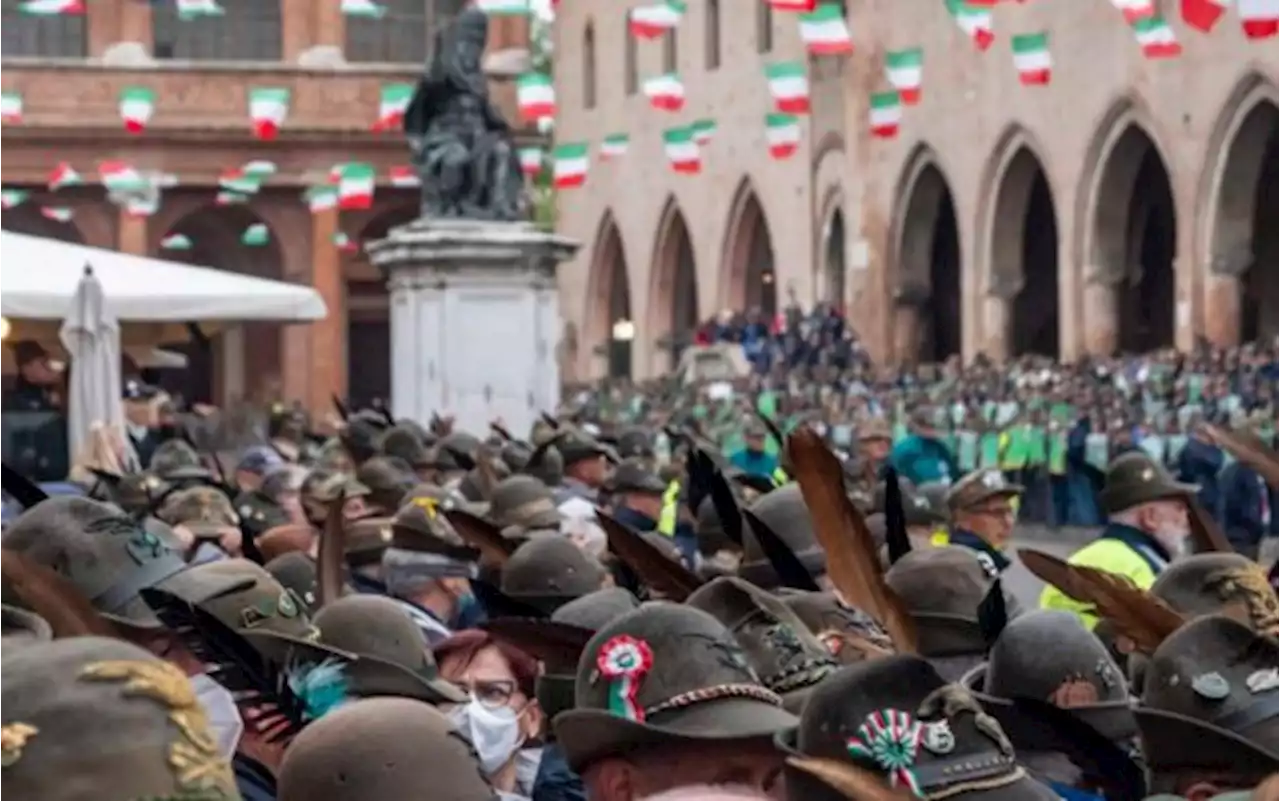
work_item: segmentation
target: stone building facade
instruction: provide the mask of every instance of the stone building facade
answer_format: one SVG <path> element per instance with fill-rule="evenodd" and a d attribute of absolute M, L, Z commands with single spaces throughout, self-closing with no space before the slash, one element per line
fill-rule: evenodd
<path fill-rule="evenodd" d="M 327 319 L 308 325 L 249 324 L 220 333 L 209 346 L 185 344 L 195 383 L 188 392 L 220 402 L 237 396 L 300 399 L 312 410 L 329 412 L 333 394 L 361 399 L 390 396 L 388 304 L 384 281 L 359 253 L 338 249 L 334 236 L 344 234 L 357 244 L 417 215 L 418 189 L 391 186 L 391 168 L 409 164 L 407 147 L 398 131 L 372 132 L 383 84 L 416 81 L 429 54 L 431 37 L 463 6 L 462 0 L 378 0 L 387 11 L 380 20 L 343 16 L 338 0 L 218 0 L 225 13 L 218 18 L 177 19 L 174 2 L 150 3 L 133 0 L 89 0 L 84 16 L 35 17 L 19 13 L 19 0 L 3 0 L 3 89 L 24 96 L 23 120 L 4 129 L 3 185 L 32 192 L 29 200 L 3 213 L 3 228 L 313 285 L 330 309 Z M 335 163 L 368 162 L 377 169 L 378 185 L 372 209 L 311 213 L 301 194 L 306 187 L 323 181 Z M 98 162 L 120 159 L 141 170 L 176 177 L 153 215 L 135 218 L 113 203 L 96 178 Z M 524 18 L 492 18 L 487 58 L 495 97 L 514 120 L 514 87 L 508 79 L 527 63 L 528 23 Z M 285 87 L 291 92 L 291 110 L 276 140 L 260 141 L 251 133 L 247 94 L 255 86 Z M 219 176 L 256 158 L 274 162 L 278 170 L 246 204 L 221 206 L 215 203 Z M 155 114 L 141 135 L 125 132 L 116 103 L 125 86 L 147 86 L 156 92 Z M 49 191 L 49 173 L 64 161 L 85 177 L 84 185 Z M 272 235 L 266 247 L 244 247 L 240 235 L 253 223 L 266 223 Z M 189 252 L 162 251 L 161 240 L 182 233 L 194 243 Z M 50 204 L 74 210 L 69 222 L 50 220 L 39 211 Z"/>
<path fill-rule="evenodd" d="M 851 0 L 845 13 L 855 49 L 849 57 L 806 57 L 794 17 L 757 1 L 730 8 L 721 0 L 691 0 L 677 29 L 660 41 L 636 41 L 628 34 L 626 3 L 563 3 L 556 23 L 558 140 L 599 142 L 612 132 L 631 134 L 625 158 L 593 162 L 585 187 L 559 193 L 559 228 L 586 243 L 576 260 L 562 269 L 566 374 L 582 378 L 606 373 L 614 322 L 625 317 L 635 326 L 629 365 L 639 378 L 668 368 L 670 341 L 721 309 L 839 302 L 874 355 L 894 362 L 1039 352 L 1072 359 L 1091 353 L 1191 345 L 1199 335 L 1219 344 L 1275 336 L 1277 320 L 1276 39 L 1249 40 L 1231 12 L 1209 34 L 1186 27 L 1171 0 L 1156 0 L 1183 48 L 1179 58 L 1147 59 L 1119 11 L 1109 2 L 1001 3 L 993 7 L 994 44 L 982 52 L 938 2 Z M 762 117 L 771 105 L 763 65 L 792 59 L 808 63 L 812 108 L 801 149 L 786 161 L 768 158 Z M 924 48 L 922 100 L 906 108 L 897 138 L 873 138 L 868 121 L 870 94 L 888 89 L 884 53 L 910 47 Z M 701 175 L 677 175 L 665 165 L 660 132 L 675 123 L 706 117 L 719 122 L 714 139 L 703 148 Z M 1010 36 L 1048 31 L 1053 75 L 1048 86 L 1023 86 L 1013 65 Z M 635 84 L 674 67 L 683 79 L 688 101 L 679 115 L 650 109 Z"/>

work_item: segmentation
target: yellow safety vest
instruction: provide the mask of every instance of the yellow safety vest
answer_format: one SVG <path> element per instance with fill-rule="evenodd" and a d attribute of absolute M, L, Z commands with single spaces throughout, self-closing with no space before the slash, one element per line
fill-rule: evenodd
<path fill-rule="evenodd" d="M 673 537 L 676 531 L 679 509 L 679 498 L 681 490 L 680 481 L 673 479 L 668 485 L 662 496 L 663 504 L 657 527 L 658 532 L 669 537 Z"/>
<path fill-rule="evenodd" d="M 775 487 L 779 487 L 789 482 L 789 476 L 782 467 L 778 467 L 771 473 L 771 478 Z"/>
<path fill-rule="evenodd" d="M 1149 562 L 1129 545 L 1120 540 L 1099 538 L 1075 553 L 1067 560 L 1069 564 L 1087 566 L 1129 578 L 1139 589 L 1148 590 L 1158 577 Z M 1087 611 L 1091 606 L 1071 599 L 1054 586 L 1047 584 L 1040 597 L 1040 607 L 1044 609 L 1056 609 L 1073 612 L 1079 616 L 1088 629 L 1093 629 L 1099 619 Z"/>
<path fill-rule="evenodd" d="M 944 547 L 950 544 L 949 530 L 944 526 L 940 526 L 934 530 L 931 536 L 931 544 L 936 547 Z"/>

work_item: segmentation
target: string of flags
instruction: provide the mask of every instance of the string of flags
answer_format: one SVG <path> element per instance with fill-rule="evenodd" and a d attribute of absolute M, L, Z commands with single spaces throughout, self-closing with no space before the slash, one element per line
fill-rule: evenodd
<path fill-rule="evenodd" d="M 39 16 L 80 16 L 86 13 L 85 0 L 21 0 L 18 7 L 22 13 Z M 188 21 L 208 17 L 224 16 L 226 12 L 217 0 L 172 0 L 179 20 Z M 533 12 L 530 0 L 475 0 L 475 6 L 492 15 L 529 15 Z M 336 0 L 343 15 L 379 19 L 386 15 L 387 7 L 376 0 Z"/>

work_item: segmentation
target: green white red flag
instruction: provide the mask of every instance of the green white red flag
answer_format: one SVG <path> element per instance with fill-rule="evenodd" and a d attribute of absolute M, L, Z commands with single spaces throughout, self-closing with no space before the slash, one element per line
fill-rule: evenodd
<path fill-rule="evenodd" d="M 870 97 L 869 106 L 870 125 L 873 136 L 880 138 L 893 138 L 897 136 L 902 116 L 902 106 L 898 91 L 872 93 Z"/>
<path fill-rule="evenodd" d="M 99 179 L 108 192 L 121 193 L 140 192 L 151 188 L 150 183 L 132 164 L 119 160 L 105 160 L 98 163 L 97 167 Z"/>
<path fill-rule="evenodd" d="M 1121 11 L 1127 23 L 1132 24 L 1137 20 L 1152 16 L 1157 13 L 1154 0 L 1112 0 L 1113 4 Z"/>
<path fill-rule="evenodd" d="M 689 126 L 692 131 L 694 141 L 700 146 L 708 144 L 713 138 L 717 128 L 716 122 L 711 119 L 700 119 L 695 121 Z"/>
<path fill-rule="evenodd" d="M 263 223 L 253 223 L 246 227 L 241 236 L 241 243 L 246 246 L 253 247 L 261 247 L 266 245 L 270 240 L 270 231 L 267 225 Z"/>
<path fill-rule="evenodd" d="M 663 132 L 664 151 L 674 172 L 682 174 L 698 174 L 701 169 L 700 149 L 691 126 L 681 126 L 674 128 L 668 129 Z"/>
<path fill-rule="evenodd" d="M 315 213 L 336 208 L 338 203 L 338 186 L 331 184 L 323 184 L 309 187 L 304 193 L 304 198 L 311 213 Z"/>
<path fill-rule="evenodd" d="M 45 218 L 59 222 L 67 223 L 71 221 L 74 215 L 73 209 L 69 207 L 51 207 L 45 206 L 40 208 L 40 212 Z"/>
<path fill-rule="evenodd" d="M 126 198 L 124 204 L 124 210 L 127 216 L 134 218 L 144 218 L 152 216 L 159 210 L 160 202 L 159 193 L 149 196 L 130 195 Z"/>
<path fill-rule="evenodd" d="M 1225 11 L 1229 4 L 1229 0 L 1181 0 L 1180 7 L 1183 20 L 1188 26 L 1203 32 L 1208 32 L 1212 30 Z"/>
<path fill-rule="evenodd" d="M 532 12 L 530 0 L 476 0 L 475 4 L 478 9 L 492 16 L 528 16 Z"/>
<path fill-rule="evenodd" d="M 49 191 L 55 191 L 65 187 L 83 185 L 83 180 L 81 176 L 69 163 L 64 161 L 57 164 L 51 172 L 47 183 Z"/>
<path fill-rule="evenodd" d="M 1274 37 L 1280 29 L 1280 0 L 1237 0 L 1237 12 L 1240 17 L 1243 30 L 1247 38 L 1256 40 Z"/>
<path fill-rule="evenodd" d="M 556 101 L 553 81 L 549 75 L 534 72 L 521 75 L 517 81 L 517 100 L 521 118 L 528 121 L 536 121 L 545 117 L 554 117 L 556 110 Z"/>
<path fill-rule="evenodd" d="M 666 2 L 640 6 L 632 9 L 629 15 L 629 27 L 632 34 L 637 37 L 650 39 L 659 37 L 677 26 L 686 11 L 686 4 L 680 0 L 666 0 Z"/>
<path fill-rule="evenodd" d="M 798 117 L 783 113 L 771 113 L 766 115 L 766 137 L 771 157 L 778 160 L 786 159 L 793 155 L 797 150 L 801 141 L 801 131 Z"/>
<path fill-rule="evenodd" d="M 1174 58 L 1181 55 L 1182 49 L 1172 29 L 1162 17 L 1156 16 L 1138 20 L 1132 26 L 1136 38 L 1145 57 L 1152 59 Z"/>
<path fill-rule="evenodd" d="M 275 139 L 281 126 L 287 117 L 290 103 L 290 92 L 287 88 L 273 87 L 254 87 L 249 90 L 249 113 L 255 135 L 260 139 L 269 141 Z"/>
<path fill-rule="evenodd" d="M 340 9 L 343 15 L 378 19 L 384 16 L 387 9 L 382 5 L 372 0 L 341 0 Z"/>
<path fill-rule="evenodd" d="M 147 87 L 130 86 L 122 89 L 119 101 L 119 112 L 127 131 L 134 133 L 140 133 L 145 129 L 153 114 L 155 107 L 155 91 Z"/>
<path fill-rule="evenodd" d="M 991 11 L 989 7 L 981 6 L 966 0 L 946 0 L 947 9 L 961 30 L 971 38 L 978 49 L 984 51 L 988 49 L 994 41 L 994 32 Z"/>
<path fill-rule="evenodd" d="M 82 0 L 25 0 L 19 7 L 21 13 L 43 16 L 74 15 L 84 15 L 86 10 Z"/>
<path fill-rule="evenodd" d="M 528 176 L 536 176 L 540 174 L 543 168 L 544 162 L 544 153 L 542 147 L 528 147 L 520 148 L 518 152 L 518 157 L 520 162 L 522 173 Z"/>
<path fill-rule="evenodd" d="M 338 181 L 338 204 L 340 209 L 369 209 L 372 205 L 375 191 L 376 175 L 375 169 L 372 164 L 357 162 L 342 164 L 339 170 Z"/>
<path fill-rule="evenodd" d="M 767 4 L 772 8 L 779 11 L 792 12 L 810 12 L 814 10 L 816 4 L 814 0 L 767 0 Z"/>
<path fill-rule="evenodd" d="M 810 110 L 810 89 L 805 64 L 801 62 L 784 62 L 765 65 L 765 70 L 771 95 L 774 101 L 775 110 L 781 113 L 796 114 L 807 114 Z"/>
<path fill-rule="evenodd" d="M 613 134 L 605 137 L 601 145 L 600 151 L 601 159 L 606 160 L 615 159 L 625 155 L 629 144 L 629 137 L 625 134 Z"/>
<path fill-rule="evenodd" d="M 1047 32 L 1014 35 L 1011 40 L 1014 62 L 1019 75 L 1020 82 L 1025 85 L 1046 85 L 1050 83 L 1052 65 Z"/>
<path fill-rule="evenodd" d="M 404 116 L 413 94 L 414 85 L 406 83 L 385 84 L 381 88 L 378 116 L 373 125 L 374 131 L 382 131 L 395 129 L 402 125 Z"/>
<path fill-rule="evenodd" d="M 911 48 L 886 52 L 886 77 L 889 82 L 898 92 L 902 105 L 915 105 L 919 102 L 921 94 L 923 67 L 923 48 Z"/>
<path fill-rule="evenodd" d="M 841 7 L 834 3 L 824 3 L 812 11 L 800 16 L 800 34 L 808 52 L 817 55 L 832 55 L 847 54 L 852 52 L 851 36 Z"/>
<path fill-rule="evenodd" d="M 556 146 L 553 151 L 553 184 L 555 188 L 566 188 L 579 187 L 585 184 L 589 166 L 589 145 L 585 143 L 570 143 Z"/>
<path fill-rule="evenodd" d="M 220 190 L 215 197 L 215 205 L 220 206 L 224 206 L 239 205 L 248 203 L 250 197 L 235 192 L 224 190 Z"/>
<path fill-rule="evenodd" d="M 27 200 L 30 195 L 29 190 L 13 189 L 4 189 L 0 191 L 0 209 L 8 210 L 20 205 Z"/>
<path fill-rule="evenodd" d="M 160 248 L 167 250 L 190 250 L 193 246 L 193 242 L 188 236 L 179 233 L 166 236 L 160 240 Z"/>
<path fill-rule="evenodd" d="M 219 187 L 224 190 L 246 195 L 255 194 L 260 189 L 263 179 L 260 175 L 246 174 L 239 167 L 223 171 L 218 180 Z"/>
<path fill-rule="evenodd" d="M 679 77 L 673 73 L 648 78 L 644 83 L 643 90 L 651 106 L 656 109 L 668 111 L 678 111 L 683 108 L 685 101 L 685 89 Z"/>
<path fill-rule="evenodd" d="M 215 0 L 176 0 L 176 6 L 179 19 L 184 20 L 190 20 L 205 17 L 222 16 L 225 12 L 221 5 Z"/>
<path fill-rule="evenodd" d="M 22 123 L 24 103 L 22 94 L 15 91 L 4 91 L 0 97 L 0 119 L 5 125 Z"/>
<path fill-rule="evenodd" d="M 338 231 L 333 234 L 332 241 L 335 246 L 340 252 L 351 253 L 358 251 L 357 243 L 344 232 Z"/>
<path fill-rule="evenodd" d="M 397 165 L 389 168 L 388 175 L 391 185 L 397 188 L 411 188 L 420 186 L 421 182 L 417 173 L 412 165 Z"/>

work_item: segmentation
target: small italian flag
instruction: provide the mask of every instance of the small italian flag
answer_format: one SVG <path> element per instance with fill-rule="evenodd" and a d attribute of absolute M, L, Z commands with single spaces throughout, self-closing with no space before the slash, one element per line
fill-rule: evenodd
<path fill-rule="evenodd" d="M 633 35 L 637 37 L 650 39 L 659 37 L 677 26 L 686 11 L 686 4 L 680 0 L 666 0 L 666 2 L 642 6 L 632 9 L 629 16 L 629 28 Z"/>
<path fill-rule="evenodd" d="M 535 121 L 544 117 L 554 117 L 556 110 L 556 103 L 554 86 L 550 76 L 542 73 L 526 73 L 517 79 L 517 100 L 521 118 L 528 121 Z"/>
<path fill-rule="evenodd" d="M 160 244 L 161 248 L 167 250 L 190 250 L 193 246 L 193 242 L 188 236 L 181 234 L 171 234 L 161 239 Z"/>
<path fill-rule="evenodd" d="M 0 191 L 0 208 L 7 210 L 22 204 L 29 196 L 30 192 L 26 190 L 16 189 L 4 189 Z"/>
<path fill-rule="evenodd" d="M 224 10 L 217 0 L 175 0 L 179 19 L 188 20 L 204 17 L 223 16 Z"/>
<path fill-rule="evenodd" d="M 814 10 L 815 6 L 815 0 L 767 0 L 767 4 L 772 8 L 779 11 L 798 12 L 810 12 Z"/>
<path fill-rule="evenodd" d="M 880 138 L 895 138 L 898 132 L 902 115 L 902 106 L 898 91 L 873 93 L 870 97 L 869 109 L 870 113 L 870 125 L 873 136 Z"/>
<path fill-rule="evenodd" d="M 478 9 L 489 15 L 498 16 L 528 16 L 531 12 L 531 6 L 529 0 L 476 0 L 475 4 Z"/>
<path fill-rule="evenodd" d="M 810 90 L 805 65 L 800 62 L 786 62 L 766 65 L 765 70 L 770 92 L 774 100 L 775 109 L 780 113 L 797 114 L 807 114 L 810 110 Z"/>
<path fill-rule="evenodd" d="M 381 89 L 378 116 L 373 125 L 373 131 L 384 131 L 393 129 L 402 125 L 405 112 L 411 100 L 414 90 L 414 85 L 406 83 L 384 84 Z"/>
<path fill-rule="evenodd" d="M 133 86 L 123 88 L 119 100 L 119 112 L 124 122 L 125 129 L 132 133 L 141 133 L 146 127 L 153 114 L 155 106 L 155 92 L 151 88 Z"/>
<path fill-rule="evenodd" d="M 99 178 L 104 187 L 110 192 L 137 192 L 149 188 L 149 183 L 137 169 L 127 162 L 116 160 L 106 160 L 99 163 L 97 167 Z"/>
<path fill-rule="evenodd" d="M 338 186 L 326 184 L 309 187 L 304 193 L 304 199 L 308 205 L 309 211 L 313 213 L 336 208 L 338 201 Z"/>
<path fill-rule="evenodd" d="M 1136 38 L 1142 49 L 1144 56 L 1150 59 L 1157 59 L 1178 57 L 1182 53 L 1181 45 L 1177 40 L 1173 30 L 1163 18 L 1159 15 L 1138 20 L 1132 26 Z"/>
<path fill-rule="evenodd" d="M 668 129 L 663 132 L 664 151 L 672 168 L 676 173 L 687 174 L 699 174 L 701 167 L 700 149 L 691 125 Z"/>
<path fill-rule="evenodd" d="M 1156 12 L 1153 0 L 1112 0 L 1113 4 L 1121 11 L 1127 23 L 1132 24 L 1137 20 L 1153 16 Z"/>
<path fill-rule="evenodd" d="M 834 55 L 852 53 L 852 44 L 849 30 L 840 6 L 833 3 L 824 3 L 811 12 L 800 16 L 800 34 L 809 53 L 819 55 Z"/>
<path fill-rule="evenodd" d="M 994 40 L 994 36 L 991 11 L 989 7 L 984 7 L 965 0 L 946 0 L 946 6 L 956 23 L 974 42 L 978 49 L 984 51 L 990 47 Z"/>
<path fill-rule="evenodd" d="M 786 159 L 795 153 L 801 140 L 801 132 L 798 118 L 794 115 L 782 113 L 771 113 L 766 116 L 766 137 L 771 157 L 775 159 Z"/>
<path fill-rule="evenodd" d="M 1188 26 L 1204 32 L 1211 31 L 1229 4 L 1229 0 L 1181 0 L 1180 6 L 1183 20 Z"/>
<path fill-rule="evenodd" d="M 41 207 L 40 212 L 45 218 L 60 222 L 68 222 L 73 218 L 74 214 L 73 210 L 69 207 Z"/>
<path fill-rule="evenodd" d="M 0 97 L 0 120 L 5 124 L 17 124 L 22 122 L 23 112 L 23 97 L 21 93 L 14 91 L 4 91 Z"/>
<path fill-rule="evenodd" d="M 277 172 L 277 165 L 272 161 L 260 159 L 255 159 L 244 164 L 240 169 L 241 174 L 257 177 L 260 181 L 264 181 Z"/>
<path fill-rule="evenodd" d="M 332 238 L 332 242 L 339 251 L 344 252 L 356 252 L 358 249 L 355 241 L 344 232 L 335 232 Z"/>
<path fill-rule="evenodd" d="M 374 167 L 367 163 L 354 162 L 342 165 L 338 183 L 338 203 L 340 209 L 367 209 L 371 207 L 374 198 L 376 172 Z"/>
<path fill-rule="evenodd" d="M 1276 36 L 1280 26 L 1280 0 L 1237 0 L 1237 8 L 1246 37 L 1252 40 L 1264 39 Z"/>
<path fill-rule="evenodd" d="M 396 188 L 408 188 L 417 187 L 421 185 L 419 177 L 414 168 L 410 165 L 396 165 L 388 168 L 388 177 L 391 185 Z"/>
<path fill-rule="evenodd" d="M 258 247 L 265 246 L 270 240 L 270 231 L 266 224 L 262 223 L 253 223 L 248 226 L 241 235 L 241 243 L 246 246 L 253 247 Z"/>
<path fill-rule="evenodd" d="M 248 203 L 249 197 L 245 195 L 230 191 L 223 190 L 218 192 L 215 198 L 215 205 L 220 206 L 240 205 Z"/>
<path fill-rule="evenodd" d="M 1048 45 L 1048 32 L 1014 35 L 1011 40 L 1014 62 L 1021 83 L 1025 85 L 1049 85 L 1051 74 L 1051 58 Z"/>
<path fill-rule="evenodd" d="M 26 0 L 20 6 L 20 10 L 27 14 L 51 16 L 60 15 L 81 15 L 85 13 L 85 7 L 82 0 Z"/>
<path fill-rule="evenodd" d="M 263 178 L 257 175 L 247 174 L 242 169 L 232 169 L 223 172 L 218 181 L 219 185 L 222 189 L 240 194 L 249 195 L 254 194 L 260 189 Z"/>
<path fill-rule="evenodd" d="M 124 205 L 124 210 L 127 216 L 134 218 L 143 218 L 152 216 L 158 211 L 160 204 L 160 200 L 158 194 L 152 197 L 130 196 L 126 198 Z"/>
<path fill-rule="evenodd" d="M 613 134 L 605 137 L 602 143 L 600 151 L 601 158 L 605 160 L 615 159 L 625 155 L 629 144 L 629 137 L 625 134 Z"/>
<path fill-rule="evenodd" d="M 522 173 L 528 176 L 535 176 L 541 173 L 543 165 L 543 160 L 544 156 L 542 148 L 538 147 L 519 148 L 518 155 Z"/>
<path fill-rule="evenodd" d="M 552 152 L 553 164 L 553 184 L 555 188 L 566 188 L 579 187 L 585 184 L 589 165 L 589 147 L 587 143 L 571 143 L 556 146 Z"/>
<path fill-rule="evenodd" d="M 678 111 L 683 108 L 685 101 L 685 89 L 680 79 L 676 74 L 672 73 L 647 79 L 644 83 L 643 90 L 652 107 L 656 109 L 670 111 Z"/>
<path fill-rule="evenodd" d="M 49 190 L 54 191 L 65 187 L 83 185 L 83 180 L 79 173 L 68 163 L 64 161 L 56 165 L 51 172 L 49 177 L 48 184 Z"/>
<path fill-rule="evenodd" d="M 889 82 L 898 92 L 902 105 L 915 105 L 920 101 L 922 84 L 923 48 L 912 48 L 895 51 L 891 51 L 886 54 L 886 75 Z"/>
<path fill-rule="evenodd" d="M 371 0 L 341 0 L 340 10 L 342 14 L 349 16 L 354 16 L 370 18 L 380 18 L 385 15 L 386 11 L 385 7 Z"/>
<path fill-rule="evenodd" d="M 710 143 L 716 131 L 717 126 L 715 121 L 710 119 L 695 120 L 689 127 L 692 131 L 694 141 L 701 146 Z"/>
<path fill-rule="evenodd" d="M 273 140 L 277 135 L 280 127 L 288 115 L 290 98 L 290 92 L 287 88 L 271 87 L 256 87 L 249 90 L 249 112 L 255 135 L 261 140 Z"/>

